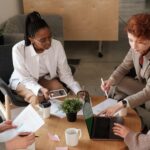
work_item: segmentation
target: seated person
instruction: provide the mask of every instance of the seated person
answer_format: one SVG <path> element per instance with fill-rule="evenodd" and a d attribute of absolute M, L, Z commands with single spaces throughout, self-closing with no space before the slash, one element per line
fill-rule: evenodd
<path fill-rule="evenodd" d="M 148 127 L 149 129 L 150 125 L 150 121 L 149 117 L 150 113 L 150 104 L 148 109 L 148 105 L 150 102 L 150 61 L 149 63 L 150 57 L 150 14 L 138 14 L 133 16 L 132 16 L 127 23 L 126 29 L 129 41 L 130 47 L 130 49 L 127 54 L 123 61 L 116 69 L 109 78 L 109 79 L 103 82 L 105 83 L 101 85 L 102 90 L 108 92 L 110 97 L 111 97 L 118 100 L 123 100 L 116 105 L 108 109 L 104 112 L 106 115 L 110 116 L 112 115 L 123 107 L 123 104 L 129 106 L 133 108 L 140 109 L 136 106 L 142 105 L 141 104 L 145 103 L 145 108 L 143 112 L 139 111 L 138 113 L 142 118 L 144 122 Z M 126 76 L 130 70 L 133 66 L 136 72 L 136 77 L 134 78 Z"/>
<path fill-rule="evenodd" d="M 65 83 L 75 94 L 82 89 L 79 84 L 74 79 L 71 72 L 69 65 L 68 66 L 66 55 L 62 45 L 60 42 L 52 38 L 52 33 L 50 28 L 47 23 L 43 20 L 38 12 L 33 12 L 28 14 L 26 18 L 25 29 L 25 39 L 17 43 L 13 48 L 12 54 L 14 70 L 10 79 L 10 87 L 15 90 L 18 95 L 24 97 L 24 100 L 32 104 L 37 104 L 44 100 L 49 98 L 49 90 L 54 90 L 64 88 L 62 83 Z"/>
<path fill-rule="evenodd" d="M 8 150 L 24 149 L 26 148 L 30 145 L 35 142 L 35 135 L 32 133 L 20 133 L 20 134 L 14 138 L 10 140 L 5 142 L 5 145 L 1 143 L 0 144 L 1 150 L 5 149 Z M 14 128 L 15 128 L 17 127 L 13 125 L 11 121 L 6 121 L 0 124 L 0 133 L 6 131 L 7 130 Z M 0 142 L 3 141 L 3 137 L 1 137 L 1 133 L 0 135 Z M 19 135 L 22 135 L 22 134 L 26 134 L 26 136 L 23 136 L 23 137 Z"/>
<path fill-rule="evenodd" d="M 114 134 L 119 136 L 123 138 L 124 138 L 124 142 L 125 142 L 129 149 L 130 150 L 149 150 L 150 148 L 150 134 L 143 134 L 136 132 L 135 132 L 124 126 L 120 124 L 116 123 L 115 122 L 113 129 Z"/>

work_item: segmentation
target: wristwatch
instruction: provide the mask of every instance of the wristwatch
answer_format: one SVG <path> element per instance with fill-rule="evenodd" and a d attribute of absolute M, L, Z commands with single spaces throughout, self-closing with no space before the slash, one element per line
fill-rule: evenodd
<path fill-rule="evenodd" d="M 123 107 L 126 108 L 127 106 L 127 101 L 126 100 L 122 100 Z"/>

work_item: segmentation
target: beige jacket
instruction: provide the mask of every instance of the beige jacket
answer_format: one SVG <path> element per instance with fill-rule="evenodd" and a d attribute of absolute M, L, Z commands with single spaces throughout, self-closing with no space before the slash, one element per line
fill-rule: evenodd
<path fill-rule="evenodd" d="M 148 52 L 148 54 L 144 56 L 143 67 L 141 68 L 139 64 L 139 60 L 140 54 L 131 49 L 130 49 L 123 61 L 112 74 L 109 79 L 113 81 L 113 85 L 117 85 L 124 77 L 129 71 L 130 69 L 134 67 L 136 71 L 137 79 L 141 82 L 145 83 L 145 88 L 141 91 L 140 91 L 135 94 L 129 96 L 125 98 L 129 103 L 131 107 L 135 107 L 141 104 L 142 104 L 147 101 L 150 100 L 150 52 Z"/>
<path fill-rule="evenodd" d="M 124 140 L 129 149 L 130 150 L 150 150 L 150 134 L 142 134 L 131 131 L 125 138 Z"/>

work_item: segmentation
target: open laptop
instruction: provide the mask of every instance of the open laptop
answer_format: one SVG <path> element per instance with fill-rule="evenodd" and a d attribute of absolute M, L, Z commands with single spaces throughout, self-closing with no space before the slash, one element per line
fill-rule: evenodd
<path fill-rule="evenodd" d="M 85 120 L 89 135 L 89 136 L 91 139 L 102 140 L 122 140 L 122 138 L 118 136 L 114 135 L 113 131 L 112 130 L 113 125 L 114 127 L 114 122 L 118 123 L 123 124 L 123 118 L 121 117 L 110 117 L 112 118 L 106 117 L 94 116 L 90 102 L 89 98 L 88 97 L 86 98 L 85 96 L 85 102 L 83 106 L 83 113 Z"/>

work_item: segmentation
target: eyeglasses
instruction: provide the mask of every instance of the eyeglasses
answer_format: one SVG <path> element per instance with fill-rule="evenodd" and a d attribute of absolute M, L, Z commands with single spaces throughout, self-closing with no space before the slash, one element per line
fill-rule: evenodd
<path fill-rule="evenodd" d="M 38 39 L 35 38 L 33 39 L 43 45 L 47 43 L 48 42 L 52 43 L 51 42 L 52 37 L 51 39 L 51 37 L 46 37 L 48 38 Z"/>

